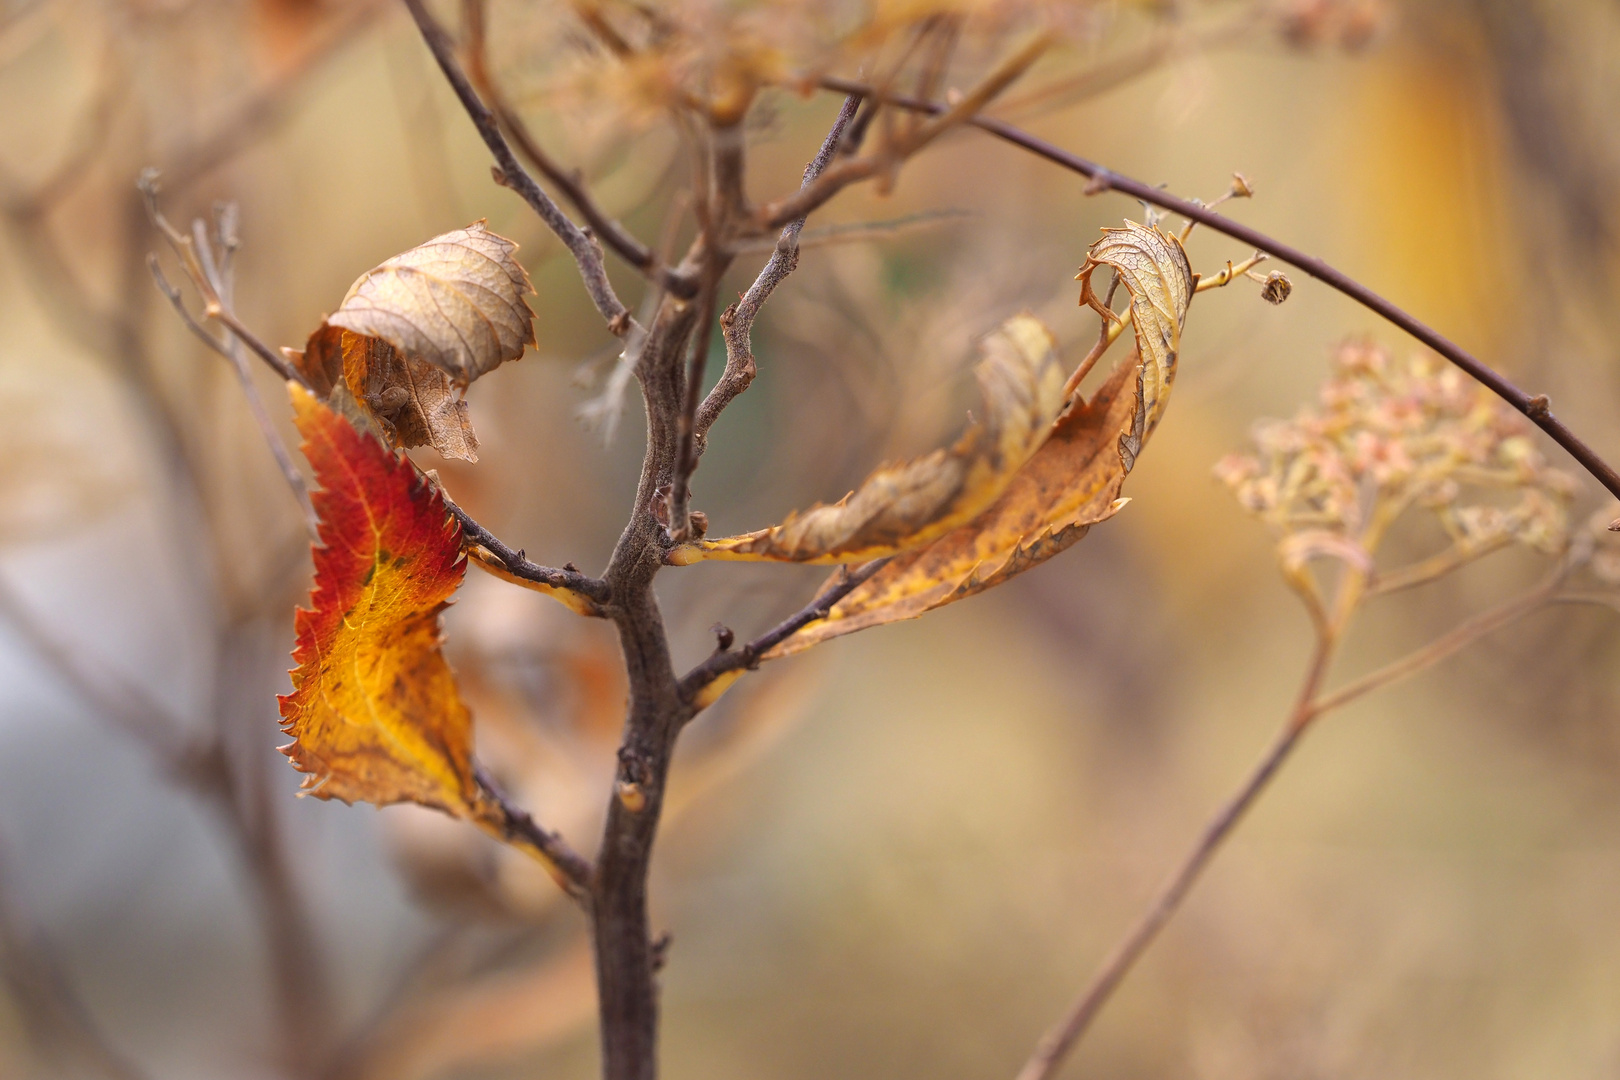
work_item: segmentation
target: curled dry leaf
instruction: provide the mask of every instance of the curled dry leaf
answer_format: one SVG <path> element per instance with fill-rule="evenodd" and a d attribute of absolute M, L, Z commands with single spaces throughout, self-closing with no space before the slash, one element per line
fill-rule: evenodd
<path fill-rule="evenodd" d="M 1104 229 L 1104 236 L 1093 245 L 1077 277 L 1082 283 L 1081 303 L 1090 305 L 1111 320 L 1117 318 L 1098 298 L 1092 288 L 1091 276 L 1099 266 L 1111 266 L 1129 293 L 1139 356 L 1142 360 L 1138 391 L 1144 405 L 1136 413 L 1135 426 L 1123 436 L 1120 447 L 1128 470 L 1161 417 L 1173 383 L 1180 344 L 1180 335 L 1196 282 L 1180 240 L 1155 226 L 1144 226 L 1127 220 L 1123 229 Z"/>
<path fill-rule="evenodd" d="M 429 445 L 446 457 L 477 461 L 477 439 L 459 390 L 505 361 L 518 358 L 534 340 L 533 315 L 524 297 L 533 288 L 514 254 L 517 244 L 489 231 L 480 223 L 439 236 L 372 269 L 354 283 L 337 311 L 311 335 L 303 351 L 283 350 L 314 392 L 329 403 L 338 403 L 337 388 L 346 385 L 356 407 L 397 447 Z"/>
<path fill-rule="evenodd" d="M 921 546 L 977 516 L 1000 496 L 1017 472 L 1045 442 L 1063 402 L 1064 377 L 1050 332 L 1034 317 L 1025 313 L 1009 320 L 982 343 L 985 357 L 974 370 L 986 405 L 984 422 L 973 422 L 953 446 L 901 464 L 879 468 L 857 490 L 834 505 L 820 505 L 789 517 L 783 524 L 752 533 L 684 545 L 671 552 L 667 560 L 679 566 L 705 559 L 766 560 L 821 564 L 857 562 Z"/>
<path fill-rule="evenodd" d="M 827 618 L 811 624 L 765 655 L 767 659 L 790 655 L 828 639 L 874 626 L 912 618 L 999 584 L 1056 555 L 1082 538 L 1092 525 L 1112 517 L 1128 500 L 1119 496 L 1128 469 L 1120 439 L 1133 429 L 1142 400 L 1127 387 L 1138 365 L 1128 361 L 1119 365 L 1088 402 L 1077 402 L 1057 423 L 1051 435 L 989 510 L 924 547 L 896 555 L 883 569 L 832 607 Z"/>
<path fill-rule="evenodd" d="M 283 350 L 289 360 L 323 398 L 354 421 L 373 430 L 396 447 L 407 448 L 430 445 L 443 456 L 476 463 L 478 442 L 472 427 L 468 407 L 454 387 L 448 375 L 430 363 L 406 357 L 383 340 L 360 335 L 325 322 L 311 337 L 302 352 Z"/>
<path fill-rule="evenodd" d="M 409 464 L 296 384 L 291 388 L 297 423 L 320 490 L 312 497 L 320 520 L 320 544 L 314 550 L 315 578 L 311 609 L 297 612 L 292 693 L 279 698 L 283 729 L 294 741 L 282 750 L 307 777 L 303 789 L 319 798 L 385 804 L 408 800 L 472 818 L 482 798 L 472 765 L 472 722 L 441 649 L 440 614 L 465 574 L 459 531 L 436 490 Z"/>
<path fill-rule="evenodd" d="M 491 232 L 481 222 L 442 235 L 390 259 L 358 278 L 328 323 L 363 336 L 381 339 L 409 358 L 433 364 L 463 387 L 507 361 L 520 358 L 527 344 L 534 344 L 533 314 L 524 297 L 533 290 L 525 271 L 515 258 L 516 243 Z"/>

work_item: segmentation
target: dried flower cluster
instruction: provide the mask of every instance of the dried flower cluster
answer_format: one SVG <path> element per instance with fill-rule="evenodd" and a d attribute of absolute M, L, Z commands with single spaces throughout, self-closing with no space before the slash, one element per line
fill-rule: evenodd
<path fill-rule="evenodd" d="M 1215 466 L 1216 476 L 1230 487 L 1242 505 L 1285 536 L 1309 530 L 1332 532 L 1371 553 L 1394 520 L 1415 505 L 1432 513 L 1461 554 L 1517 542 L 1547 553 L 1561 552 L 1568 540 L 1567 509 L 1576 484 L 1570 475 L 1547 466 L 1531 440 L 1529 422 L 1455 368 L 1422 351 L 1401 364 L 1383 347 L 1365 342 L 1347 342 L 1334 356 L 1334 375 L 1321 389 L 1319 407 L 1302 409 L 1291 421 L 1264 420 L 1254 428 L 1255 453 L 1229 455 Z"/>

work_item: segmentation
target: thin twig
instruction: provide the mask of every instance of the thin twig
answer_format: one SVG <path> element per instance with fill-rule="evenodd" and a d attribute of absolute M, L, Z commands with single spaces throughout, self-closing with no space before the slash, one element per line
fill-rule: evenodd
<path fill-rule="evenodd" d="M 1211 228 L 1294 266 L 1377 313 L 1468 373 L 1543 429 L 1610 492 L 1620 498 L 1620 474 L 1551 413 L 1548 397 L 1526 393 L 1480 360 L 1398 306 L 1322 260 L 1212 210 L 1068 152 L 1003 121 L 976 115 L 965 122 L 1094 181 L 1087 190 L 1103 191 L 1113 189 Z M 899 107 L 940 115 L 947 112 L 947 105 L 891 95 L 884 100 Z M 824 76 L 819 84 L 826 89 L 844 93 L 873 93 L 872 88 L 858 81 Z"/>
<path fill-rule="evenodd" d="M 795 614 L 736 650 L 724 649 L 717 651 L 680 680 L 681 696 L 688 701 L 694 700 L 702 689 L 728 673 L 756 668 L 764 654 L 810 624 L 827 618 L 833 606 L 880 571 L 890 560 L 886 557 L 871 561 L 852 571 L 846 571 L 843 577 L 817 595 L 811 602 Z"/>
<path fill-rule="evenodd" d="M 1051 37 L 1042 34 L 1004 60 L 952 105 L 916 110 L 936 113 L 931 120 L 866 157 L 841 160 L 824 171 L 815 183 L 801 187 L 795 194 L 762 207 L 757 216 L 761 229 L 778 228 L 817 209 L 850 184 L 884 173 L 891 173 L 899 161 L 918 153 L 951 128 L 973 121 L 977 113 L 1017 79 L 1050 47 Z M 871 86 L 847 81 L 846 93 L 868 99 L 878 95 Z M 915 99 L 892 95 L 882 95 L 884 101 L 904 103 Z M 829 88 L 834 80 L 822 79 L 821 85 Z"/>
<path fill-rule="evenodd" d="M 799 240 L 807 217 L 800 216 L 787 223 L 782 229 L 772 254 L 748 290 L 720 319 L 727 355 L 724 372 L 696 412 L 693 425 L 694 453 L 700 457 L 705 447 L 707 432 L 724 409 L 752 383 L 756 373 L 756 362 L 751 350 L 751 329 L 758 312 L 777 286 L 796 269 L 799 259 Z M 854 118 L 862 100 L 860 95 L 852 94 L 847 97 L 818 152 L 804 169 L 801 190 L 813 184 L 836 155 L 845 131 Z"/>
<path fill-rule="evenodd" d="M 1482 542 L 1466 545 L 1457 543 L 1438 554 L 1397 570 L 1376 573 L 1368 590 L 1369 597 L 1386 595 L 1423 585 L 1511 544 L 1513 539 L 1504 533 Z"/>
<path fill-rule="evenodd" d="M 192 334 L 232 364 L 252 416 L 303 513 L 308 531 L 312 537 L 318 533 L 318 521 L 303 477 L 298 471 L 277 431 L 252 380 L 240 348 L 239 340 L 233 333 L 223 343 L 207 331 L 186 309 L 179 289 L 168 282 L 153 254 L 148 263 L 156 285 Z"/>
<path fill-rule="evenodd" d="M 890 238 L 915 230 L 963 220 L 973 216 L 972 212 L 961 208 L 944 208 L 904 215 L 896 218 L 835 224 L 809 229 L 800 234 L 797 245 L 800 250 Z M 736 243 L 731 250 L 738 255 L 774 252 L 778 241 L 766 236 Z"/>
<path fill-rule="evenodd" d="M 461 525 L 464 546 L 475 544 L 483 547 L 496 556 L 513 576 L 560 589 L 567 589 L 581 594 L 600 604 L 605 604 L 612 598 L 606 582 L 573 569 L 558 569 L 534 563 L 526 558 L 523 551 L 512 549 L 475 520 L 445 494 L 440 492 L 446 507 Z"/>
<path fill-rule="evenodd" d="M 1318 643 L 1289 720 L 1241 787 L 1208 822 L 1195 845 L 1132 929 L 1107 958 L 1063 1021 L 1050 1030 L 1018 1075 L 1018 1080 L 1047 1080 L 1061 1062 L 1185 898 L 1210 860 L 1292 751 L 1306 730 L 1319 718 L 1379 688 L 1433 666 L 1485 636 L 1552 601 L 1612 603 L 1612 599 L 1558 592 L 1573 564 L 1566 560 L 1535 588 L 1469 620 L 1417 651 L 1323 696 L 1320 692 L 1336 642 L 1341 636 L 1355 601 L 1341 603 L 1335 620 L 1319 622 Z M 1367 595 L 1358 586 L 1341 592 L 1341 598 Z"/>
<path fill-rule="evenodd" d="M 590 861 L 573 849 L 559 833 L 542 829 L 527 811 L 513 805 L 485 771 L 477 766 L 474 775 L 487 810 L 493 811 L 478 822 L 509 844 L 527 850 L 538 858 L 565 893 L 588 910 L 593 869 Z"/>
<path fill-rule="evenodd" d="M 1535 610 L 1554 599 L 1565 574 L 1557 572 L 1533 590 L 1473 618 L 1415 652 L 1374 671 L 1318 699 L 1312 706 L 1313 714 L 1319 715 L 1335 710 L 1377 689 L 1428 668 L 1453 655 L 1469 644 Z"/>
<path fill-rule="evenodd" d="M 555 203 L 521 165 L 501 131 L 499 121 L 479 97 L 456 58 L 453 42 L 425 7 L 424 0 L 404 0 L 424 40 L 496 162 L 494 173 L 496 182 L 518 193 L 567 247 L 578 265 L 580 276 L 592 301 L 614 335 L 623 338 L 631 329 L 632 315 L 619 299 L 607 275 L 601 246 L 594 236 L 577 226 Z"/>
<path fill-rule="evenodd" d="M 697 280 L 675 272 L 660 259 L 657 253 L 601 208 L 585 185 L 578 171 L 565 168 L 545 151 L 519 113 L 508 103 L 487 67 L 486 0 L 463 0 L 462 8 L 468 76 L 508 134 L 519 152 L 564 195 L 586 222 L 597 238 L 609 249 L 671 293 L 687 299 L 696 294 Z"/>

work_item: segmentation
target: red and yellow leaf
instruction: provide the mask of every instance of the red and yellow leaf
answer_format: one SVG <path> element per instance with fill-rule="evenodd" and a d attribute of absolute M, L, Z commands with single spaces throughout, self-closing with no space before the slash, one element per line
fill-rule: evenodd
<path fill-rule="evenodd" d="M 297 423 L 320 489 L 313 497 L 320 522 L 311 609 L 297 612 L 292 693 L 280 698 L 283 729 L 294 741 L 282 750 L 307 777 L 303 789 L 317 797 L 385 804 L 409 800 L 472 818 L 482 797 L 472 766 L 472 722 L 441 649 L 440 615 L 465 574 L 459 530 L 437 491 L 410 464 L 296 384 L 291 388 Z"/>

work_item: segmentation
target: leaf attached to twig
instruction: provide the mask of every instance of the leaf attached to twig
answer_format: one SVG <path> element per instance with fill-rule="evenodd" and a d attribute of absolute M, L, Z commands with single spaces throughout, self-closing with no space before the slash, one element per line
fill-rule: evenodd
<path fill-rule="evenodd" d="M 765 655 L 766 659 L 790 655 L 828 639 L 878 625 L 912 618 L 999 584 L 1055 556 L 1082 538 L 1092 525 L 1111 517 L 1130 500 L 1119 497 L 1128 468 L 1119 442 L 1133 428 L 1142 400 L 1128 388 L 1137 364 L 1121 363 L 1088 402 L 1077 402 L 1057 423 L 1050 437 L 987 511 L 924 547 L 899 554 L 873 576 L 832 607 L 827 618 L 809 625 Z"/>
<path fill-rule="evenodd" d="M 706 559 L 766 560 L 821 564 L 857 562 L 919 547 L 977 516 L 995 501 L 1046 440 L 1063 403 L 1064 376 L 1050 332 L 1034 317 L 1025 313 L 1011 319 L 983 341 L 984 358 L 974 370 L 986 404 L 984 421 L 974 421 L 952 447 L 873 472 L 857 490 L 836 504 L 818 505 L 771 528 L 736 536 L 684 545 L 672 551 L 667 560 L 678 565 Z"/>
<path fill-rule="evenodd" d="M 468 227 L 439 236 L 386 261 L 357 279 L 328 323 L 364 336 L 383 340 L 409 358 L 433 364 L 463 387 L 507 361 L 519 358 L 528 344 L 534 344 L 533 314 L 524 297 L 534 291 L 525 271 L 515 258 L 516 243 L 489 231 L 481 220 Z"/>
<path fill-rule="evenodd" d="M 1155 226 L 1144 226 L 1127 220 L 1124 228 L 1104 228 L 1104 237 L 1093 244 L 1077 278 L 1082 282 L 1081 302 L 1090 305 L 1109 319 L 1118 319 L 1093 292 L 1091 276 L 1099 266 L 1111 266 L 1129 293 L 1138 349 L 1142 362 L 1138 390 L 1143 402 L 1132 429 L 1121 437 L 1120 448 L 1129 469 L 1158 422 L 1165 407 L 1174 380 L 1182 329 L 1196 282 L 1180 240 Z"/>
<path fill-rule="evenodd" d="M 469 409 L 446 373 L 429 363 L 404 356 L 386 342 L 324 323 L 311 336 L 302 352 L 284 348 L 283 353 L 322 399 L 362 427 L 373 431 L 399 449 L 430 445 L 444 457 L 476 462 L 478 441 L 471 424 Z"/>
<path fill-rule="evenodd" d="M 440 615 L 465 574 L 458 528 L 436 490 L 410 464 L 296 384 L 291 392 L 306 456 L 322 489 L 312 497 L 320 520 L 320 545 L 314 550 L 315 578 L 311 609 L 297 612 L 292 693 L 279 698 L 283 729 L 294 741 L 282 750 L 307 777 L 303 789 L 317 797 L 385 804 L 409 800 L 472 818 L 482 799 L 472 765 L 472 722 L 441 649 Z"/>

